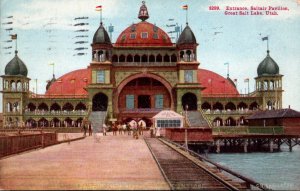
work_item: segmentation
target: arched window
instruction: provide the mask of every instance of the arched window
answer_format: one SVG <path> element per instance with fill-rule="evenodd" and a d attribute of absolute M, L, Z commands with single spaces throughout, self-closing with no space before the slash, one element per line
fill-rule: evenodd
<path fill-rule="evenodd" d="M 149 58 L 149 62 L 155 62 L 155 56 L 154 55 L 150 55 Z"/>
<path fill-rule="evenodd" d="M 120 55 L 119 58 L 119 62 L 125 62 L 125 56 L 124 55 Z"/>
<path fill-rule="evenodd" d="M 164 62 L 170 62 L 170 57 L 167 53 L 164 57 Z"/>
<path fill-rule="evenodd" d="M 17 81 L 17 91 L 22 91 L 22 85 L 21 81 Z"/>
<path fill-rule="evenodd" d="M 148 58 L 147 55 L 143 55 L 142 58 L 142 62 L 148 62 Z"/>
<path fill-rule="evenodd" d="M 156 57 L 156 62 L 162 62 L 162 57 L 159 53 Z"/>
<path fill-rule="evenodd" d="M 250 110 L 254 110 L 258 109 L 258 104 L 255 102 L 254 102 L 250 104 L 249 108 Z"/>
<path fill-rule="evenodd" d="M 63 108 L 62 109 L 63 111 L 67 110 L 65 111 L 70 111 L 74 110 L 74 108 L 72 104 L 68 102 L 69 103 L 64 104 Z"/>
<path fill-rule="evenodd" d="M 77 104 L 75 108 L 75 110 L 86 110 L 86 105 L 81 102 Z"/>
<path fill-rule="evenodd" d="M 218 102 L 214 104 L 213 107 L 214 110 L 223 110 L 224 109 L 223 105 L 219 102 Z"/>
<path fill-rule="evenodd" d="M 182 98 L 182 106 L 185 111 L 185 109 L 192 110 L 197 110 L 197 96 L 195 94 L 191 93 L 187 93 L 183 95 Z M 188 108 L 185 107 L 188 106 Z"/>
<path fill-rule="evenodd" d="M 129 54 L 127 57 L 127 62 L 133 62 L 133 56 Z"/>
<path fill-rule="evenodd" d="M 48 105 L 44 103 L 40 103 L 42 104 L 39 104 L 38 109 L 41 110 L 48 111 L 49 109 Z"/>
<path fill-rule="evenodd" d="M 183 60 L 184 58 L 184 51 L 180 51 L 180 60 Z"/>
<path fill-rule="evenodd" d="M 31 103 L 30 102 L 27 106 L 28 110 L 30 111 L 34 111 L 36 108 L 35 104 Z"/>
<path fill-rule="evenodd" d="M 248 107 L 246 103 L 242 102 L 240 102 L 237 107 L 239 109 L 246 109 Z"/>
<path fill-rule="evenodd" d="M 210 110 L 211 109 L 211 105 L 207 102 L 204 102 L 201 106 L 202 110 Z"/>
<path fill-rule="evenodd" d="M 12 80 L 11 83 L 11 89 L 12 91 L 16 91 L 16 84 L 14 80 Z"/>
<path fill-rule="evenodd" d="M 191 61 L 191 54 L 192 54 L 191 50 L 187 50 L 186 53 L 186 61 L 189 62 Z"/>
<path fill-rule="evenodd" d="M 219 117 L 215 118 L 213 121 L 213 125 L 216 126 L 223 126 L 223 120 Z"/>
<path fill-rule="evenodd" d="M 118 56 L 117 55 L 113 55 L 112 58 L 112 62 L 118 62 Z"/>
<path fill-rule="evenodd" d="M 171 62 L 177 62 L 177 56 L 174 54 L 172 54 L 171 57 Z"/>
<path fill-rule="evenodd" d="M 225 126 L 236 126 L 236 121 L 231 117 L 230 117 L 226 119 L 225 122 Z"/>
<path fill-rule="evenodd" d="M 134 58 L 134 62 L 140 62 L 140 56 L 139 55 L 135 55 Z"/>
<path fill-rule="evenodd" d="M 236 110 L 236 106 L 231 102 L 227 103 L 225 106 L 225 110 Z"/>
<path fill-rule="evenodd" d="M 60 105 L 56 103 L 53 103 L 50 107 L 50 111 L 60 111 L 61 109 Z"/>

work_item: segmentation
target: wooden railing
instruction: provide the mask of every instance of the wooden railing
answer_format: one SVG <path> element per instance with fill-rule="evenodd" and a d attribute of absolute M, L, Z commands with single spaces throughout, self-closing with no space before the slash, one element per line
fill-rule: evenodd
<path fill-rule="evenodd" d="M 49 115 L 53 116 L 58 115 L 87 115 L 87 111 L 81 111 L 77 110 L 73 111 L 63 111 L 59 110 L 55 111 L 54 110 L 50 111 L 37 110 L 35 111 L 25 111 L 25 114 L 28 115 Z"/>
<path fill-rule="evenodd" d="M 1 131 L 0 138 L 0 158 L 6 156 L 10 155 L 15 154 L 29 150 L 38 148 L 42 148 L 51 145 L 55 144 L 58 142 L 56 133 L 44 133 L 42 132 L 37 134 L 37 132 L 29 134 L 23 134 L 19 132 L 21 131 L 16 131 L 15 135 L 5 136 L 4 135 L 3 131 Z"/>
<path fill-rule="evenodd" d="M 245 126 L 223 126 L 219 127 L 213 127 L 213 134 L 233 134 L 231 135 L 238 134 L 283 134 L 284 132 L 284 127 L 282 126 L 273 126 L 263 127 L 259 127 L 253 126 L 255 127 Z"/>

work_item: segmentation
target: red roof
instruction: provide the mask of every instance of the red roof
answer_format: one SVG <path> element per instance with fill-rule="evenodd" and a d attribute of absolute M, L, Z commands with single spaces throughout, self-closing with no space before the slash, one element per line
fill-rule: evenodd
<path fill-rule="evenodd" d="M 169 36 L 163 30 L 156 26 L 148 22 L 144 21 L 143 21 L 136 24 L 133 24 L 124 30 L 119 36 L 116 41 L 115 46 L 123 47 L 138 46 L 171 46 L 173 45 L 171 41 Z M 147 38 L 142 38 L 142 33 L 145 33 L 143 32 L 147 33 Z M 134 39 L 132 35 L 136 35 Z M 157 33 L 157 37 L 156 39 L 156 35 Z"/>
<path fill-rule="evenodd" d="M 74 95 L 74 86 L 75 88 L 75 95 L 87 95 L 87 91 L 83 88 L 91 82 L 91 69 L 79 69 L 81 70 L 76 70 L 68 73 L 64 75 L 59 78 L 51 85 L 45 95 Z M 221 94 L 228 94 L 237 95 L 239 94 L 235 87 L 225 78 L 211 71 L 203 69 L 198 69 L 198 80 L 205 89 L 202 91 L 202 95 L 208 95 L 212 93 L 216 95 Z M 87 82 L 83 81 L 87 78 Z M 211 85 L 209 82 L 211 78 Z M 74 83 L 72 82 L 74 79 Z"/>
<path fill-rule="evenodd" d="M 204 95 L 216 94 L 214 95 L 221 94 L 228 94 L 237 95 L 239 94 L 237 90 L 231 82 L 225 78 L 218 74 L 208 70 L 202 69 L 198 69 L 198 80 L 205 89 L 201 92 L 203 96 Z"/>
<path fill-rule="evenodd" d="M 86 95 L 88 94 L 86 90 L 84 89 L 91 81 L 91 74 L 90 76 L 91 70 L 89 69 L 80 69 L 68 73 L 64 75 L 59 78 L 53 83 L 51 85 L 47 91 L 46 90 L 46 95 Z"/>

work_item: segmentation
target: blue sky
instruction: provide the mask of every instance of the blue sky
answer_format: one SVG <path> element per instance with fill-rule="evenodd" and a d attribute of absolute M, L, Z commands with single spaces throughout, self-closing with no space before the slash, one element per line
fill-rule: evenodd
<path fill-rule="evenodd" d="M 230 77 L 238 80 L 238 91 L 243 94 L 248 85 L 244 83 L 244 78 L 250 78 L 250 91 L 254 90 L 254 79 L 257 75 L 256 71 L 258 64 L 266 57 L 266 41 L 260 40 L 264 36 L 269 35 L 270 55 L 278 64 L 280 68 L 280 73 L 284 75 L 283 81 L 284 93 L 283 106 L 287 108 L 289 104 L 294 109 L 300 110 L 300 79 L 299 75 L 300 67 L 300 7 L 295 0 L 171 0 L 147 0 L 146 4 L 150 15 L 149 22 L 154 23 L 167 32 L 173 30 L 165 25 L 172 24 L 185 25 L 185 11 L 181 10 L 182 5 L 189 4 L 188 16 L 189 24 L 193 31 L 199 44 L 198 49 L 198 59 L 201 64 L 200 68 L 211 70 L 225 77 L 227 70 L 224 63 L 230 63 Z M 112 35 L 113 43 L 120 33 L 131 24 L 138 22 L 137 15 L 142 0 L 16 0 L 0 0 L 0 10 L 1 23 L 0 40 L 1 44 L 0 55 L 0 75 L 4 74 L 5 65 L 13 58 L 14 44 L 3 42 L 9 40 L 9 31 L 4 29 L 13 28 L 12 34 L 17 33 L 19 56 L 26 64 L 29 72 L 27 76 L 32 79 L 30 89 L 36 88 L 33 79 L 38 79 L 38 93 L 45 93 L 46 81 L 52 77 L 52 69 L 49 63 L 55 63 L 55 75 L 58 77 L 73 70 L 87 67 L 91 60 L 91 50 L 90 45 L 94 33 L 99 25 L 99 12 L 94 11 L 97 5 L 103 5 L 103 22 L 107 28 L 111 23 L 115 29 Z M 277 16 L 264 15 L 260 16 L 228 16 L 223 13 L 226 6 L 279 6 L 288 7 L 289 11 L 279 11 Z M 77 52 L 73 49 L 79 47 L 74 36 L 81 35 L 74 30 L 89 29 L 84 35 L 89 35 L 82 40 L 89 42 L 83 45 L 89 49 L 83 51 L 87 55 L 79 56 L 72 56 Z M 89 26 L 73 26 L 78 20 L 74 21 L 74 17 L 88 16 Z M 221 11 L 208 11 L 210 5 L 220 6 Z M 3 48 L 12 45 L 12 50 Z M 13 25 L 2 24 L 12 21 Z M 171 17 L 175 21 L 168 21 Z M 214 32 L 221 32 L 215 36 Z M 0 104 L 3 104 L 1 95 Z M 6 18 L 11 15 L 14 18 Z"/>

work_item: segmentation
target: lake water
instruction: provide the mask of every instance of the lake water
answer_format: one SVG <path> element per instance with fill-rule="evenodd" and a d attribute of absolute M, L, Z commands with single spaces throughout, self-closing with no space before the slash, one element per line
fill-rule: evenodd
<path fill-rule="evenodd" d="M 274 153 L 232 153 L 210 154 L 209 153 L 208 158 L 241 174 L 253 179 L 258 182 L 261 183 L 274 190 L 300 190 L 300 146 L 294 147 L 292 152 L 288 152 L 288 147 L 281 146 L 282 150 L 283 151 Z"/>

